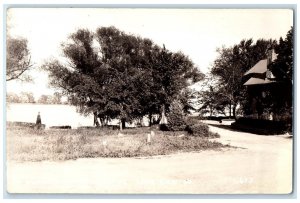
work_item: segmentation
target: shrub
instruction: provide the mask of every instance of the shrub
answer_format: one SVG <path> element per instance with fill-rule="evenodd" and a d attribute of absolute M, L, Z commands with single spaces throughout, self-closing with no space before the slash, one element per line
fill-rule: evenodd
<path fill-rule="evenodd" d="M 182 109 L 182 106 L 179 101 L 175 101 L 171 104 L 169 113 L 167 114 L 168 124 L 167 126 L 169 130 L 174 131 L 181 131 L 185 130 L 186 126 L 186 121 L 184 113 Z"/>
<path fill-rule="evenodd" d="M 187 126 L 190 125 L 198 124 L 200 122 L 197 118 L 193 117 L 187 117 L 186 122 Z"/>
<path fill-rule="evenodd" d="M 206 135 L 208 136 L 209 131 L 209 127 L 203 123 L 202 123 L 198 122 L 200 123 L 188 125 L 186 128 L 186 131 L 190 134 L 196 136 L 202 136 L 206 137 Z"/>
<path fill-rule="evenodd" d="M 188 133 L 189 134 L 193 136 L 200 137 L 217 138 L 221 137 L 220 136 L 218 133 L 214 133 L 209 131 L 209 129 L 208 125 L 201 122 L 197 122 L 199 123 L 191 123 L 191 124 L 186 126 L 186 130 Z"/>
<path fill-rule="evenodd" d="M 160 124 L 159 127 L 160 130 L 163 131 L 170 131 L 169 127 L 167 126 L 169 125 L 164 124 Z"/>

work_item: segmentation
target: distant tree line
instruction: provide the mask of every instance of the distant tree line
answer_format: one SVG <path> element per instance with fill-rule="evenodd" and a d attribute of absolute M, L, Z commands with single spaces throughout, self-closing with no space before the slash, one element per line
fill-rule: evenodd
<path fill-rule="evenodd" d="M 6 102 L 11 103 L 30 103 L 49 104 L 68 104 L 68 102 L 66 101 L 62 101 L 62 94 L 57 92 L 56 92 L 52 95 L 42 95 L 38 98 L 36 100 L 32 92 L 22 92 L 18 94 L 9 92 L 6 95 Z"/>

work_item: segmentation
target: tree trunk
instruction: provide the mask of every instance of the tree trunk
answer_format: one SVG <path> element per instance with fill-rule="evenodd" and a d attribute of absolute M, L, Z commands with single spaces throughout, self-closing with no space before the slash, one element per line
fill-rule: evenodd
<path fill-rule="evenodd" d="M 141 128 L 143 125 L 143 118 L 139 118 L 138 121 L 138 122 Z"/>
<path fill-rule="evenodd" d="M 94 125 L 96 125 L 96 127 L 99 127 L 100 125 L 97 118 L 97 113 L 96 112 L 92 113 L 94 114 Z"/>
<path fill-rule="evenodd" d="M 99 120 L 100 118 L 101 127 L 103 127 L 107 125 L 105 120 L 106 119 L 102 117 L 102 119 L 100 116 Z"/>
<path fill-rule="evenodd" d="M 108 124 L 108 120 L 107 116 L 104 120 L 104 125 L 107 126 Z"/>
<path fill-rule="evenodd" d="M 125 129 L 125 121 L 127 120 L 123 119 L 122 122 L 122 128 Z"/>
<path fill-rule="evenodd" d="M 236 104 L 233 104 L 233 116 L 235 120 L 236 117 Z"/>
<path fill-rule="evenodd" d="M 125 123 L 126 119 L 122 118 L 120 120 L 120 130 L 126 129 L 125 128 Z"/>
<path fill-rule="evenodd" d="M 231 107 L 232 105 L 230 100 L 229 107 L 229 117 L 233 116 L 232 115 L 232 108 Z"/>
<path fill-rule="evenodd" d="M 160 113 L 157 120 L 157 124 L 159 124 L 161 120 L 162 116 L 161 113 Z"/>
<path fill-rule="evenodd" d="M 149 114 L 149 127 L 153 126 L 152 125 L 152 114 Z"/>

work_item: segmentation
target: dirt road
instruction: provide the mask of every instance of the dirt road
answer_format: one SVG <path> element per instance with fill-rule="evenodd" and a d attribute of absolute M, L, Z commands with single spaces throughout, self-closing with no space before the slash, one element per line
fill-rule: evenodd
<path fill-rule="evenodd" d="M 219 151 L 206 151 L 194 153 L 181 153 L 165 156 L 146 158 L 108 158 L 82 159 L 59 162 L 27 162 L 23 163 L 9 162 L 7 166 L 7 187 L 9 192 L 16 193 L 120 193 L 124 194 L 131 193 L 142 193 L 147 194 L 162 193 L 201 194 L 284 194 L 292 192 L 292 140 L 284 136 L 262 136 L 232 131 L 216 127 L 210 126 L 211 130 L 220 134 L 221 138 L 216 140 L 229 144 L 238 148 L 232 148 Z"/>

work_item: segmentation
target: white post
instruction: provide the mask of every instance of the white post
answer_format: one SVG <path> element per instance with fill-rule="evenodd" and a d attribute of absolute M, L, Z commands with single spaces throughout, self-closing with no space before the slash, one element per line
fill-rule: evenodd
<path fill-rule="evenodd" d="M 147 143 L 151 143 L 151 134 L 148 133 L 147 136 Z"/>
<path fill-rule="evenodd" d="M 122 131 L 122 120 L 120 118 L 120 122 L 119 127 L 120 131 Z"/>

